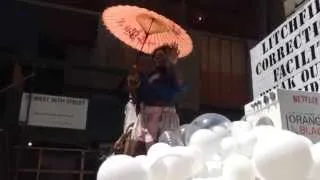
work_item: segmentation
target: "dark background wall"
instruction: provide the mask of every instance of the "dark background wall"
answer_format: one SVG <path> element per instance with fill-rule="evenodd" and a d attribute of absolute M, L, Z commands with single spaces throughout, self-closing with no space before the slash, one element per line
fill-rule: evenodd
<path fill-rule="evenodd" d="M 34 71 L 37 75 L 33 80 L 33 82 L 29 81 L 0 95 L 2 107 L 1 127 L 16 127 L 21 95 L 23 90 L 28 91 L 32 90 L 41 93 L 90 98 L 91 102 L 88 118 L 88 131 L 72 131 L 63 129 L 35 128 L 27 129 L 30 139 L 46 140 L 56 142 L 66 142 L 82 143 L 92 141 L 112 141 L 119 135 L 123 116 L 123 105 L 127 96 L 116 89 L 124 77 L 135 56 L 136 52 L 129 48 L 121 45 L 119 41 L 102 28 L 99 14 L 107 5 L 122 4 L 127 4 L 126 1 L 83 1 L 79 2 L 55 0 L 46 1 L 40 0 L 35 2 L 55 3 L 68 6 L 68 8 L 58 8 L 37 3 L 33 4 L 6 0 L 2 6 L 0 19 L 3 26 L 0 30 L 0 48 L 2 53 L 14 54 L 14 56 L 1 55 L 1 86 L 4 87 L 13 81 L 13 69 L 18 64 L 24 71 L 19 73 L 25 76 Z M 181 63 L 181 68 L 185 75 L 186 80 L 192 84 L 192 90 L 182 98 L 179 110 L 183 122 L 189 122 L 200 113 L 209 112 L 216 112 L 224 114 L 234 120 L 239 119 L 243 113 L 242 108 L 244 103 L 250 100 L 250 81 L 248 49 L 247 41 L 254 42 L 262 38 L 282 21 L 282 3 L 275 0 L 248 0 L 238 1 L 234 0 L 216 1 L 209 0 L 189 1 L 158 1 L 130 1 L 130 3 L 147 7 L 156 11 L 176 21 L 189 31 L 194 40 L 195 48 L 193 54 Z M 242 89 L 234 98 L 225 99 L 229 93 L 220 81 L 229 81 L 230 79 L 240 83 L 236 86 Z M 235 64 L 240 62 L 241 69 L 231 69 Z M 196 21 L 199 16 L 203 17 L 203 21 Z M 230 57 L 230 53 L 237 56 Z M 20 76 L 18 71 L 15 76 Z M 211 83 L 210 87 L 204 86 Z M 206 77 L 206 73 L 212 74 Z M 207 66 L 212 68 L 203 68 Z M 73 9 L 69 7 L 81 9 Z"/>

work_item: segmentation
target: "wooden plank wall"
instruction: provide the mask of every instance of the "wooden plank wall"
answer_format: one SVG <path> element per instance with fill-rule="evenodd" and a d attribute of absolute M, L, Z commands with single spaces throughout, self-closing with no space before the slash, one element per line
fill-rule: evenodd
<path fill-rule="evenodd" d="M 207 33 L 193 32 L 197 34 L 193 40 L 195 44 L 195 52 L 200 62 L 200 103 L 206 105 L 224 108 L 239 108 L 249 101 L 250 94 L 249 85 L 250 76 L 248 73 L 249 64 L 247 42 L 245 39 L 234 39 L 232 38 L 215 36 Z"/>

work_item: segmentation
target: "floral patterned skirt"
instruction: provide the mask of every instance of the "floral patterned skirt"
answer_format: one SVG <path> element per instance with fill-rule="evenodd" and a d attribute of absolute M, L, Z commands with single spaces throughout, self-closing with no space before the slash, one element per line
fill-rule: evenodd
<path fill-rule="evenodd" d="M 127 108 L 126 119 L 127 123 L 124 124 L 130 124 L 127 122 L 135 122 L 132 130 L 131 139 L 137 141 L 146 143 L 146 150 L 159 139 L 158 138 L 164 131 L 169 130 L 175 130 L 179 128 L 180 122 L 179 117 L 176 111 L 175 107 L 161 106 L 146 106 L 141 103 L 140 112 L 137 117 L 137 114 L 133 113 L 134 109 L 130 109 L 130 114 Z"/>

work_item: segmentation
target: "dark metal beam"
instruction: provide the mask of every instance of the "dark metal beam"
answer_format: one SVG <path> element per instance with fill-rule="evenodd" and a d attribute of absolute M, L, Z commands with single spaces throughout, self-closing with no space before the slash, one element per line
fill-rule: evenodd
<path fill-rule="evenodd" d="M 66 68 L 82 70 L 89 71 L 103 72 L 104 73 L 117 76 L 126 76 L 128 72 L 126 69 L 117 68 L 111 67 L 104 67 L 88 64 L 76 64 L 72 63 L 64 62 L 60 59 L 56 59 L 50 58 L 51 59 L 43 58 L 26 59 L 16 54 L 3 52 L 0 51 L 0 65 L 5 62 L 12 61 L 14 61 L 20 64 L 28 66 L 32 66 L 36 68 L 45 68 L 62 69 L 66 69 Z"/>

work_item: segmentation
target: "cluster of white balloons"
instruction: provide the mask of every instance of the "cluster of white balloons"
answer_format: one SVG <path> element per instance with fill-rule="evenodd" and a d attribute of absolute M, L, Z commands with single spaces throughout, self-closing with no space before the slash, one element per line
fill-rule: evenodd
<path fill-rule="evenodd" d="M 104 161 L 100 167 L 97 176 L 97 180 L 258 180 L 320 180 L 320 143 L 314 144 L 307 138 L 289 131 L 275 128 L 271 126 L 263 125 L 254 127 L 248 122 L 243 120 L 234 122 L 219 114 L 210 113 L 202 115 L 197 118 L 190 124 L 182 125 L 177 132 L 168 131 L 163 133 L 159 138 L 159 142 L 150 147 L 146 155 L 132 157 L 125 155 L 115 155 L 111 156 Z"/>

